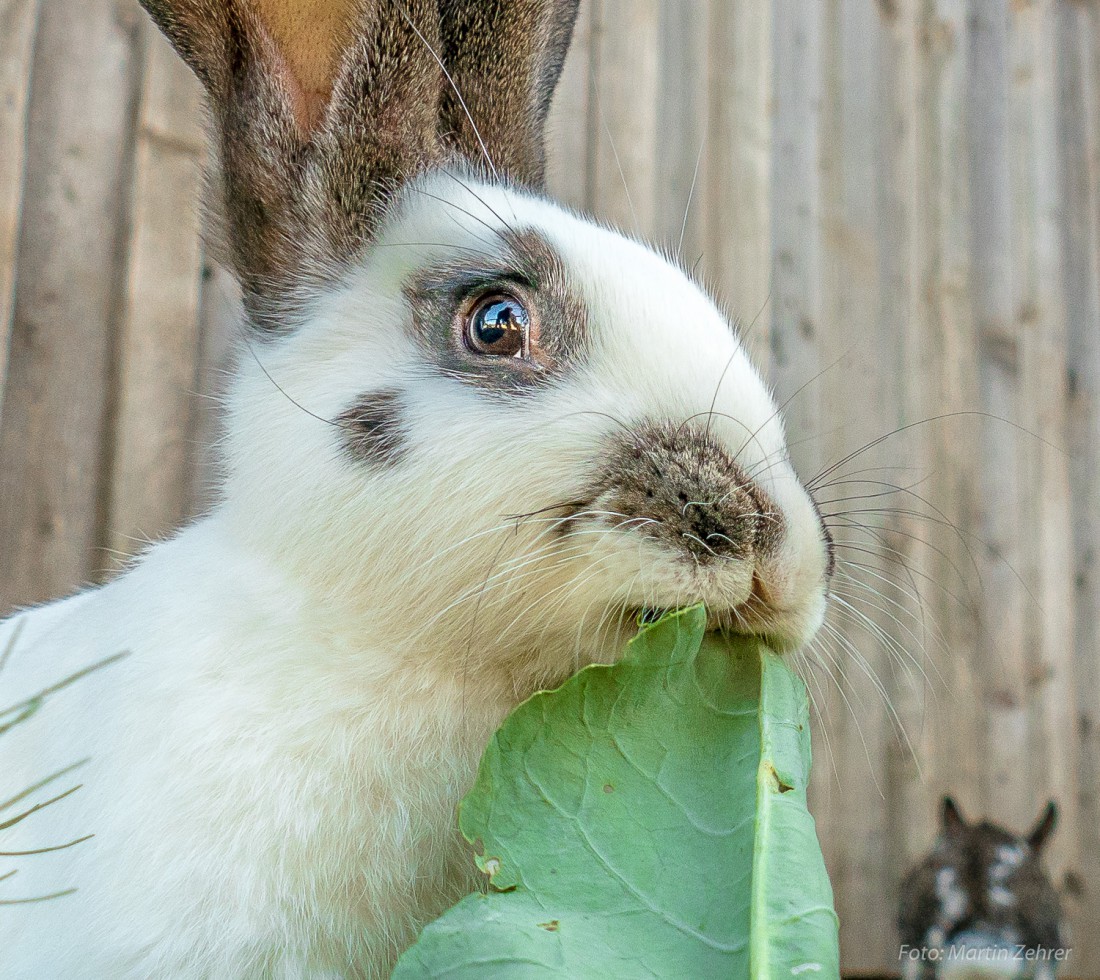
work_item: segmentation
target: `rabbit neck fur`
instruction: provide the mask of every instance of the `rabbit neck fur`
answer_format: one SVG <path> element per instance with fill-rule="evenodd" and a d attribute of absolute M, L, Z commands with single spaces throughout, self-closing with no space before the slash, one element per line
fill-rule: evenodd
<path fill-rule="evenodd" d="M 92 832 L 97 836 L 69 852 L 43 857 L 24 871 L 24 887 L 38 895 L 79 884 L 77 895 L 21 910 L 0 920 L 5 977 L 35 980 L 43 976 L 108 978 L 383 976 L 419 926 L 477 885 L 472 866 L 455 830 L 455 807 L 507 702 L 459 679 L 430 677 L 315 603 L 315 596 L 245 547 L 235 546 L 217 513 L 152 551 L 130 574 L 98 591 L 31 615 L 9 666 L 26 693 L 99 659 L 104 650 L 126 650 L 128 658 L 50 701 L 32 724 L 15 731 L 5 749 L 5 775 L 27 783 L 90 753 L 81 791 L 4 839 L 18 849 L 46 846 Z"/>

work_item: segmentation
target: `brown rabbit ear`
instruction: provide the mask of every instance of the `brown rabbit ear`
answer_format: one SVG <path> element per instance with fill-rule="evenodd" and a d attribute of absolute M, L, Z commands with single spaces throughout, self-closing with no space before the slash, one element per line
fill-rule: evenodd
<path fill-rule="evenodd" d="M 439 0 L 442 21 L 443 57 L 454 85 L 445 83 L 442 98 L 442 130 L 447 140 L 469 160 L 484 161 L 486 152 L 493 163 L 490 167 L 521 183 L 541 188 L 545 169 L 544 135 L 548 112 L 572 36 L 580 0 Z"/>
<path fill-rule="evenodd" d="M 1056 804 L 1052 799 L 1047 805 L 1034 828 L 1027 835 L 1028 844 L 1036 851 L 1040 851 L 1049 840 L 1057 826 L 1058 818 L 1058 809 Z"/>
<path fill-rule="evenodd" d="M 368 243 L 386 199 L 400 183 L 439 160 L 444 153 L 438 133 L 442 71 L 433 49 L 440 47 L 438 0 L 140 0 L 208 90 L 221 164 L 214 209 L 227 261 L 241 282 L 248 312 L 257 325 L 284 326 L 297 298 L 332 276 Z"/>

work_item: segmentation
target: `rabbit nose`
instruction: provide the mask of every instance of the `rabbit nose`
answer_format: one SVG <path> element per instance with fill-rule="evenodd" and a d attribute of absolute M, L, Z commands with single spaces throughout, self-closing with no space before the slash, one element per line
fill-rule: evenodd
<path fill-rule="evenodd" d="M 666 518 L 674 529 L 679 529 L 684 548 L 696 558 L 721 557 L 748 561 L 756 554 L 764 540 L 762 522 L 758 520 L 761 510 L 746 486 L 735 482 L 725 493 L 711 487 L 699 487 L 698 499 L 684 499 L 690 496 L 681 489 L 676 496 L 680 514 Z"/>
<path fill-rule="evenodd" d="M 667 423 L 650 423 L 633 429 L 629 434 L 619 436 L 605 459 L 602 480 L 604 492 L 600 495 L 609 509 L 621 515 L 627 527 L 639 529 L 698 561 L 729 560 L 750 561 L 767 555 L 781 544 L 784 528 L 782 512 L 737 463 L 730 452 L 705 428 Z"/>

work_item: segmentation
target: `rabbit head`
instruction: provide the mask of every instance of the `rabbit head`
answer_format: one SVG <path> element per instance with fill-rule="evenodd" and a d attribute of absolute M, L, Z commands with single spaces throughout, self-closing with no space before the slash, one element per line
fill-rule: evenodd
<path fill-rule="evenodd" d="M 368 0 L 323 4 L 268 0 L 143 0 L 209 92 L 220 160 L 215 196 L 226 260 L 243 286 L 248 345 L 230 402 L 223 515 L 248 546 L 271 556 L 332 616 L 345 615 L 374 638 L 455 671 L 458 645 L 466 667 L 504 664 L 527 687 L 592 659 L 613 658 L 641 612 L 705 601 L 717 626 L 763 635 L 784 649 L 804 643 L 821 624 L 831 567 L 831 542 L 815 505 L 788 462 L 780 413 L 728 320 L 688 275 L 653 250 L 553 204 L 543 195 L 543 131 L 576 13 L 577 0 Z"/>
<path fill-rule="evenodd" d="M 942 800 L 940 834 L 932 851 L 909 872 L 902 885 L 898 921 L 906 979 L 979 977 L 1002 978 L 1054 977 L 1063 958 L 1060 900 L 1041 860 L 1058 822 L 1057 804 L 1049 802 L 1032 828 L 1021 836 L 988 822 L 969 823 L 951 797 Z"/>

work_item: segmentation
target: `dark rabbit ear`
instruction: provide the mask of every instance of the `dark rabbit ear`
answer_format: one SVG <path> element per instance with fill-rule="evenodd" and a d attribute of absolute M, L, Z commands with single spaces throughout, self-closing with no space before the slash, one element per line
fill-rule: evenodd
<path fill-rule="evenodd" d="M 335 273 L 368 242 L 386 197 L 405 180 L 439 160 L 444 152 L 438 135 L 442 70 L 433 49 L 441 47 L 438 0 L 141 0 L 146 9 L 206 87 L 210 100 L 221 166 L 213 212 L 220 223 L 224 257 L 240 279 L 250 317 L 261 326 L 282 326 L 296 298 Z"/>
<path fill-rule="evenodd" d="M 941 802 L 941 825 L 944 832 L 948 837 L 958 836 L 968 825 L 958 805 L 952 797 L 946 795 Z"/>
<path fill-rule="evenodd" d="M 541 188 L 545 167 L 544 135 L 548 112 L 572 36 L 580 0 L 439 0 L 442 22 L 443 56 L 453 83 L 443 86 L 442 130 L 449 142 L 467 159 L 484 162 L 486 152 L 492 162 L 491 168 L 521 183 Z"/>
<path fill-rule="evenodd" d="M 1056 828 L 1058 820 L 1058 809 L 1056 803 L 1050 800 L 1035 826 L 1027 836 L 1027 843 L 1036 851 L 1041 851 L 1046 844 Z"/>

